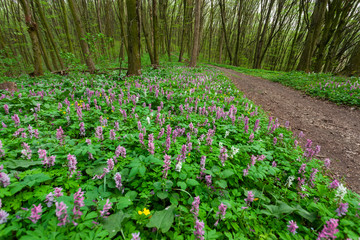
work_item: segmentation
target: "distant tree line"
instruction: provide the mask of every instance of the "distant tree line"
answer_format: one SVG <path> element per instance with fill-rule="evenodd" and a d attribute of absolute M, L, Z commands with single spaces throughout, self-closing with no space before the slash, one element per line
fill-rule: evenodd
<path fill-rule="evenodd" d="M 45 68 L 52 72 L 65 69 L 72 65 L 80 62 L 85 63 L 90 73 L 96 72 L 98 66 L 117 61 L 128 61 L 128 75 L 141 74 L 141 56 L 148 54 L 153 68 L 159 67 L 159 56 L 166 56 L 170 60 L 175 54 L 179 61 L 189 61 L 189 66 L 195 66 L 199 57 L 202 61 L 222 63 L 253 68 L 288 71 L 297 70 L 309 72 L 331 72 L 351 76 L 360 74 L 360 0 L 10 0 L 0 0 L 0 67 L 9 71 L 4 73 L 12 75 L 14 66 L 21 72 L 32 70 L 34 75 L 42 75 Z"/>

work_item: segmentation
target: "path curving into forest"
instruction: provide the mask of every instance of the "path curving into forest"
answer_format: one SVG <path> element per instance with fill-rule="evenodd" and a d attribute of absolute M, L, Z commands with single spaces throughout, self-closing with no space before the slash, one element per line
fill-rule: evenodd
<path fill-rule="evenodd" d="M 213 66 L 211 66 L 223 72 L 229 77 L 239 90 L 243 92 L 246 96 L 262 108 L 272 116 L 279 119 L 282 124 L 289 120 L 292 131 L 298 134 L 302 130 L 305 135 L 305 139 L 310 139 L 317 145 L 321 145 L 321 151 L 318 157 L 320 159 L 331 158 L 331 169 L 334 176 L 338 179 L 344 178 L 348 188 L 360 194 L 360 110 L 355 108 L 340 106 L 330 102 L 312 98 L 299 91 L 294 90 L 281 84 L 257 77 L 246 75 L 229 69 Z"/>

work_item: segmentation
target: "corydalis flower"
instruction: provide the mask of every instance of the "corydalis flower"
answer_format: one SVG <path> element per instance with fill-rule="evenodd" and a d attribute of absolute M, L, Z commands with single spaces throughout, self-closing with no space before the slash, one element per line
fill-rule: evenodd
<path fill-rule="evenodd" d="M 321 240 L 322 238 L 329 239 L 331 238 L 334 239 L 336 238 L 335 234 L 339 231 L 337 228 L 339 219 L 330 219 L 330 220 L 326 222 L 326 224 L 323 229 L 319 234 L 317 240 Z"/>
<path fill-rule="evenodd" d="M 85 133 L 84 122 L 82 122 L 79 124 L 80 128 L 80 136 L 85 136 Z"/>
<path fill-rule="evenodd" d="M 221 160 L 222 166 L 225 166 L 225 161 L 226 161 L 228 157 L 227 150 L 225 147 L 223 147 L 220 149 L 220 153 L 219 158 Z"/>
<path fill-rule="evenodd" d="M 8 186 L 9 184 L 10 186 L 10 180 L 9 176 L 5 173 L 4 172 L 0 172 L 0 182 L 4 188 Z"/>
<path fill-rule="evenodd" d="M 111 129 L 110 132 L 110 138 L 111 140 L 115 140 L 116 136 L 115 130 L 113 129 Z"/>
<path fill-rule="evenodd" d="M 220 216 L 219 220 L 218 218 L 214 225 L 215 226 L 217 226 L 220 220 L 226 219 L 225 218 L 227 207 L 227 205 L 226 205 L 222 203 L 221 203 L 218 208 L 219 210 L 216 214 L 217 218 L 218 217 Z"/>
<path fill-rule="evenodd" d="M 107 160 L 107 164 L 109 171 L 113 170 L 114 166 L 114 162 L 112 158 L 111 158 Z"/>
<path fill-rule="evenodd" d="M 109 211 L 111 208 L 112 202 L 111 204 L 108 198 L 103 208 L 104 209 L 100 211 L 100 216 L 105 218 L 110 214 Z"/>
<path fill-rule="evenodd" d="M 148 148 L 149 146 L 148 150 L 150 153 L 150 154 L 154 155 L 155 151 L 154 153 L 155 148 L 154 143 L 154 136 L 153 134 L 149 134 L 148 139 Z"/>
<path fill-rule="evenodd" d="M 334 181 L 332 181 L 329 187 L 330 189 L 334 189 L 338 188 L 340 183 L 339 182 L 336 178 Z"/>
<path fill-rule="evenodd" d="M 347 188 L 342 184 L 340 182 L 338 189 L 337 187 L 337 191 L 335 195 L 335 196 L 341 200 L 343 200 L 343 199 L 347 192 Z"/>
<path fill-rule="evenodd" d="M 202 221 L 200 221 L 197 219 L 196 218 L 195 227 L 194 235 L 196 239 L 204 240 L 205 239 L 204 236 L 205 233 L 204 228 L 204 222 Z"/>
<path fill-rule="evenodd" d="M 248 205 L 252 202 L 254 201 L 254 195 L 252 191 L 248 191 L 247 194 L 247 198 L 243 200 L 245 200 L 245 203 L 246 201 Z"/>
<path fill-rule="evenodd" d="M 349 204 L 347 203 L 341 203 L 340 202 L 339 207 L 337 210 L 336 208 L 337 216 L 342 217 L 340 216 L 345 216 L 348 211 L 348 208 Z"/>
<path fill-rule="evenodd" d="M 68 154 L 67 158 L 68 160 L 68 164 L 70 175 L 69 177 L 71 178 L 72 176 L 76 171 L 77 167 L 76 164 L 77 166 L 77 161 L 75 156 L 73 155 Z"/>
<path fill-rule="evenodd" d="M 296 229 L 298 228 L 297 223 L 292 220 L 291 219 L 288 223 L 290 224 L 286 226 L 288 227 L 288 229 L 291 233 L 296 234 Z"/>
<path fill-rule="evenodd" d="M 77 219 L 79 219 L 83 214 L 80 210 L 81 207 L 85 206 L 84 201 L 84 192 L 81 191 L 81 188 L 79 188 L 79 189 L 74 195 L 74 206 L 73 211 L 74 217 L 72 218 Z M 75 226 L 78 225 L 77 223 L 73 221 L 73 223 Z"/>
<path fill-rule="evenodd" d="M 34 203 L 32 210 L 31 208 L 31 216 L 29 218 L 33 223 L 37 223 L 37 222 L 41 217 L 42 207 L 40 203 L 37 207 Z"/>
<path fill-rule="evenodd" d="M 125 192 L 124 191 L 122 183 L 122 178 L 120 173 L 118 172 L 117 172 L 114 177 L 115 182 L 116 184 L 116 188 L 118 188 L 121 192 Z"/>
<path fill-rule="evenodd" d="M 168 174 L 168 170 L 169 171 L 171 167 L 170 168 L 171 163 L 170 158 L 171 160 L 171 156 L 170 156 L 166 154 L 165 153 L 164 159 L 163 172 L 162 170 L 163 174 L 163 178 L 166 179 Z"/>
<path fill-rule="evenodd" d="M 29 159 L 31 159 L 32 154 L 32 150 L 31 150 L 29 145 L 28 144 L 24 142 L 22 145 L 24 149 L 21 151 L 22 155 L 22 157 Z"/>
<path fill-rule="evenodd" d="M 0 210 L 0 224 L 6 223 L 7 222 L 7 218 L 9 215 L 6 211 L 2 210 Z"/>
<path fill-rule="evenodd" d="M 3 106 L 6 114 L 9 114 L 9 108 L 7 104 L 6 104 Z"/>
<path fill-rule="evenodd" d="M 95 137 L 99 139 L 100 141 L 103 140 L 104 140 L 103 134 L 103 130 L 102 126 L 100 126 L 96 128 Z"/>
<path fill-rule="evenodd" d="M 61 125 L 58 130 L 57 128 L 56 138 L 60 141 L 60 144 L 63 144 L 64 136 L 64 132 L 62 128 L 61 129 Z"/>
<path fill-rule="evenodd" d="M 59 226 L 65 226 L 68 221 L 69 223 L 68 217 L 67 208 L 68 208 L 64 202 L 60 202 L 60 203 L 57 202 L 55 203 L 56 207 L 56 215 L 60 223 L 56 224 Z"/>
<path fill-rule="evenodd" d="M 20 120 L 17 114 L 14 114 L 11 118 L 14 122 L 15 123 L 15 127 L 18 127 L 20 124 Z"/>
<path fill-rule="evenodd" d="M 199 213 L 200 197 L 198 196 L 196 197 L 195 197 L 193 202 L 192 203 L 192 207 L 190 211 L 193 214 L 194 216 L 196 220 L 199 214 Z"/>
<path fill-rule="evenodd" d="M 3 146 L 1 139 L 0 142 L 0 157 L 6 156 L 5 155 L 5 153 L 3 149 L 2 150 Z"/>
<path fill-rule="evenodd" d="M 132 233 L 132 239 L 130 240 L 141 240 L 140 236 L 140 232 L 136 232 L 138 233 Z"/>

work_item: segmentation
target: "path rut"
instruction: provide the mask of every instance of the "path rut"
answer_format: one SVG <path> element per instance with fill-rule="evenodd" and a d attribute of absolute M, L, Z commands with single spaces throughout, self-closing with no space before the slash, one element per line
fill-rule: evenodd
<path fill-rule="evenodd" d="M 213 66 L 211 66 L 223 72 L 231 79 L 238 89 L 256 104 L 262 106 L 263 110 L 267 112 L 272 116 L 279 119 L 283 124 L 287 121 L 290 121 L 291 130 L 296 133 L 303 131 L 305 135 L 305 139 L 311 139 L 315 145 L 321 145 L 321 151 L 318 157 L 320 159 L 330 158 L 332 175 L 338 179 L 344 179 L 348 188 L 360 194 L 360 110 L 355 108 L 344 106 L 339 106 L 333 103 L 310 97 L 301 92 L 284 86 L 278 83 L 257 77 L 246 75 L 229 69 Z"/>

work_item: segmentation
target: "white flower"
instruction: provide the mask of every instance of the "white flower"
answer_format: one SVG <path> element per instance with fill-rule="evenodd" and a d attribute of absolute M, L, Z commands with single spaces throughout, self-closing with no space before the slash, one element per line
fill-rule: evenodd
<path fill-rule="evenodd" d="M 232 153 L 231 151 L 230 157 L 232 158 L 239 152 L 239 148 L 237 148 L 233 146 L 231 148 Z"/>
<path fill-rule="evenodd" d="M 198 140 L 198 144 L 200 147 L 201 143 L 201 140 L 199 138 Z"/>
<path fill-rule="evenodd" d="M 148 123 L 149 125 L 150 123 L 150 118 L 148 116 L 147 119 L 146 119 Z"/>
<path fill-rule="evenodd" d="M 144 94 L 146 98 L 147 96 L 147 91 L 148 90 L 144 89 Z"/>
<path fill-rule="evenodd" d="M 289 188 L 292 184 L 295 179 L 295 177 L 293 176 L 289 176 L 286 183 L 285 182 L 285 186 L 287 186 Z"/>
<path fill-rule="evenodd" d="M 224 138 L 225 138 L 229 135 L 229 131 L 226 131 L 225 134 Z"/>
<path fill-rule="evenodd" d="M 223 148 L 223 143 L 221 142 L 219 142 L 219 147 L 220 149 Z"/>
<path fill-rule="evenodd" d="M 136 104 L 139 100 L 139 97 L 137 97 L 135 98 Z"/>
<path fill-rule="evenodd" d="M 180 172 L 181 172 L 182 166 L 182 162 L 180 161 L 176 164 L 175 169 L 175 171 Z"/>
<path fill-rule="evenodd" d="M 344 186 L 344 185 L 340 183 L 339 187 L 338 187 L 335 195 L 336 197 L 341 199 L 342 201 L 347 192 L 347 188 L 345 187 Z"/>

